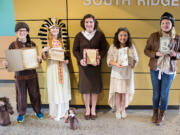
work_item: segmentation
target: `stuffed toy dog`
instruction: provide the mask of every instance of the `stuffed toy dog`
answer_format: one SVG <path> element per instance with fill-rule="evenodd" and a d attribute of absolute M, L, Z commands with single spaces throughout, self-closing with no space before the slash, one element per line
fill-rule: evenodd
<path fill-rule="evenodd" d="M 79 127 L 79 123 L 77 118 L 76 117 L 76 109 L 74 108 L 70 108 L 68 111 L 68 113 L 66 117 L 65 121 L 67 124 L 69 119 L 70 123 L 70 129 L 75 130 Z"/>
<path fill-rule="evenodd" d="M 10 106 L 9 99 L 5 97 L 1 97 L 0 100 L 0 125 L 2 126 L 6 126 L 10 124 L 11 124 L 9 113 L 10 114 L 12 115 L 14 112 L 11 105 Z"/>

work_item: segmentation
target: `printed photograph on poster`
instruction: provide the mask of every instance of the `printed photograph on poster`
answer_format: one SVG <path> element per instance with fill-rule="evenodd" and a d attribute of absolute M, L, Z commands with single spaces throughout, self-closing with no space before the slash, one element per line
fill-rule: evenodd
<path fill-rule="evenodd" d="M 123 66 L 128 66 L 128 47 L 123 48 L 119 49 L 118 56 L 118 63 L 122 65 Z"/>
<path fill-rule="evenodd" d="M 170 47 L 169 46 L 170 42 L 170 38 L 166 38 L 162 37 L 160 39 L 160 52 L 164 54 L 169 54 L 170 52 Z"/>

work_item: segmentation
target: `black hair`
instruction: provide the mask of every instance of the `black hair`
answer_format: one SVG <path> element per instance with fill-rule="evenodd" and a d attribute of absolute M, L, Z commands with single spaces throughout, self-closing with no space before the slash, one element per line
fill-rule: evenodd
<path fill-rule="evenodd" d="M 128 39 L 126 43 L 125 42 L 125 47 L 129 47 L 129 49 L 132 45 L 131 36 L 129 30 L 125 27 L 121 27 L 123 28 L 119 28 L 115 34 L 113 44 L 114 42 L 114 46 L 118 49 L 119 49 L 121 44 L 118 38 L 118 34 L 122 31 L 123 31 L 127 32 L 128 36 Z"/>

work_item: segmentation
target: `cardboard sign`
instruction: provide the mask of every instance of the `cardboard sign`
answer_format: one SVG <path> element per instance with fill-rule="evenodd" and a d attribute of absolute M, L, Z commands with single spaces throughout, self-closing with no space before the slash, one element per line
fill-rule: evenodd
<path fill-rule="evenodd" d="M 50 50 L 49 48 L 48 55 L 48 59 L 60 61 L 64 61 L 64 54 L 65 50 L 60 48 L 51 48 Z"/>
<path fill-rule="evenodd" d="M 38 67 L 39 67 L 39 65 L 37 57 L 37 48 L 33 47 L 35 48 L 28 48 L 18 49 L 6 50 L 5 52 L 8 63 L 8 70 L 9 72 L 13 72 L 20 71 L 28 69 L 34 69 Z"/>
<path fill-rule="evenodd" d="M 97 54 L 95 49 L 88 49 L 86 50 L 87 56 L 87 64 L 96 64 L 96 62 Z"/>
<path fill-rule="evenodd" d="M 99 65 L 100 63 L 100 59 L 98 58 L 99 54 L 99 50 L 97 49 L 84 49 L 83 52 L 83 59 L 84 63 L 88 64 L 92 64 L 97 65 L 95 64 Z"/>

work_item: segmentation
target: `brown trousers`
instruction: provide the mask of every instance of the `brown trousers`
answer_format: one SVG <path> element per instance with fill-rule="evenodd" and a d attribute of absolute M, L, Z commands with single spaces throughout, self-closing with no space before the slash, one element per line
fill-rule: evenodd
<path fill-rule="evenodd" d="M 35 78 L 24 80 L 20 80 L 16 79 L 15 81 L 16 87 L 16 94 L 17 106 L 17 110 L 20 115 L 24 115 L 26 113 L 27 103 L 27 89 L 28 91 L 32 107 L 35 112 L 40 112 L 41 108 L 41 99 L 40 94 L 38 81 L 37 77 Z"/>

